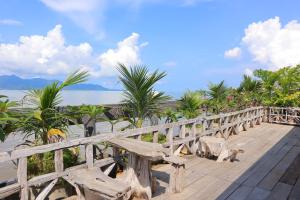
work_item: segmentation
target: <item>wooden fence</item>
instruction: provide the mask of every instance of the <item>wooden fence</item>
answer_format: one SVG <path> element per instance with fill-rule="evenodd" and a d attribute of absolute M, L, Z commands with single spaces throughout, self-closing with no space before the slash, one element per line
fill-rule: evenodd
<path fill-rule="evenodd" d="M 268 122 L 271 123 L 277 123 L 293 125 L 300 125 L 300 108 L 292 108 L 274 107 L 269 107 L 268 110 Z"/>
<path fill-rule="evenodd" d="M 69 174 L 72 170 L 76 170 L 82 168 L 86 168 L 91 165 L 101 167 L 113 164 L 118 161 L 114 158 L 108 158 L 97 160 L 93 154 L 93 146 L 106 141 L 114 137 L 134 137 L 141 140 L 143 134 L 152 134 L 154 143 L 158 143 L 158 137 L 159 133 L 166 133 L 167 142 L 163 145 L 169 148 L 172 154 L 178 154 L 185 145 L 191 153 L 195 155 L 197 148 L 197 142 L 200 136 L 207 135 L 216 135 L 218 134 L 227 139 L 232 134 L 237 134 L 242 130 L 246 130 L 249 128 L 261 123 L 266 114 L 264 107 L 255 107 L 239 111 L 223 114 L 204 117 L 199 117 L 194 119 L 184 120 L 177 122 L 122 131 L 106 134 L 100 134 L 92 137 L 67 140 L 62 142 L 27 148 L 14 150 L 9 152 L 0 152 L 0 162 L 16 161 L 17 165 L 17 183 L 0 188 L 0 199 L 20 191 L 20 200 L 27 200 L 29 195 L 29 188 L 43 184 L 49 183 L 39 194 L 36 199 L 44 199 L 56 183 L 59 178 L 63 178 Z M 55 168 L 54 172 L 38 176 L 28 179 L 27 168 L 28 157 L 37 154 L 39 154 L 54 151 L 55 155 L 54 162 Z M 63 163 L 63 149 L 79 146 L 83 145 L 85 148 L 86 163 L 68 168 L 64 168 Z"/>

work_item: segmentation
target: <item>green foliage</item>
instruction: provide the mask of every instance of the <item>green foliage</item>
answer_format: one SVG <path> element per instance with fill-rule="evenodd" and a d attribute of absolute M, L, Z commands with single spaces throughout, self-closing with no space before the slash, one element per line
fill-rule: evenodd
<path fill-rule="evenodd" d="M 53 172 L 55 171 L 54 160 L 54 152 L 45 152 L 47 153 L 40 154 L 36 154 L 29 157 L 28 158 L 28 173 L 30 178 L 35 176 Z M 72 167 L 78 163 L 79 148 L 71 148 L 67 149 L 63 149 L 63 156 L 64 168 Z"/>
<path fill-rule="evenodd" d="M 15 124 L 18 120 L 18 113 L 11 110 L 11 108 L 17 106 L 17 103 L 13 101 L 9 101 L 9 100 L 6 96 L 2 95 L 0 95 L 0 141 L 3 142 L 10 133 L 16 130 L 17 126 L 16 128 Z"/>
<path fill-rule="evenodd" d="M 20 130 L 24 132 L 26 137 L 33 134 L 35 136 L 35 140 L 38 140 L 42 142 L 42 144 L 46 144 L 49 142 L 47 133 L 52 129 L 58 129 L 62 131 L 66 132 L 69 123 L 70 117 L 64 113 L 58 111 L 56 107 L 58 106 L 61 101 L 61 92 L 65 87 L 69 86 L 86 81 L 88 76 L 87 72 L 76 71 L 68 76 L 65 81 L 59 84 L 59 82 L 55 82 L 49 85 L 42 89 L 32 90 L 28 93 L 26 97 L 29 101 L 34 109 L 27 113 L 25 117 L 21 120 L 20 125 Z"/>
<path fill-rule="evenodd" d="M 123 102 L 124 104 L 125 110 L 128 115 L 128 119 L 134 127 L 141 127 L 144 120 L 145 119 L 157 114 L 160 112 L 159 105 L 170 98 L 162 92 L 158 92 L 154 90 L 154 85 L 160 80 L 166 76 L 165 72 L 154 71 L 153 73 L 150 73 L 147 67 L 143 66 L 133 66 L 128 69 L 124 64 L 119 64 L 118 69 L 120 73 L 120 77 L 119 78 L 122 83 L 124 87 L 124 96 L 125 98 Z"/>
<path fill-rule="evenodd" d="M 261 95 L 263 99 L 262 101 L 264 105 L 270 106 L 274 105 L 275 106 L 300 106 L 299 98 L 300 86 L 300 65 L 293 67 L 287 67 L 274 71 L 262 70 L 262 69 L 254 71 L 254 74 L 262 84 L 262 91 Z"/>
<path fill-rule="evenodd" d="M 213 110 L 213 112 L 218 114 L 219 113 L 226 107 L 227 99 L 228 89 L 225 85 L 224 81 L 219 82 L 221 83 L 215 84 L 211 83 L 209 84 L 209 88 L 207 92 L 209 99 L 209 105 Z"/>
<path fill-rule="evenodd" d="M 204 100 L 199 92 L 194 92 L 188 91 L 180 98 L 178 108 L 185 118 L 189 119 L 197 117 L 200 113 L 199 110 L 202 105 L 204 102 Z"/>
<path fill-rule="evenodd" d="M 177 122 L 179 117 L 181 117 L 178 115 L 180 114 L 174 111 L 170 108 L 166 108 L 161 114 L 162 117 L 165 117 L 165 123 L 168 123 Z"/>
<path fill-rule="evenodd" d="M 153 134 L 149 133 L 147 134 L 143 134 L 142 137 L 142 141 L 149 142 L 153 142 Z M 163 134 L 159 133 L 158 136 L 158 143 L 161 144 L 166 143 L 166 136 Z"/>

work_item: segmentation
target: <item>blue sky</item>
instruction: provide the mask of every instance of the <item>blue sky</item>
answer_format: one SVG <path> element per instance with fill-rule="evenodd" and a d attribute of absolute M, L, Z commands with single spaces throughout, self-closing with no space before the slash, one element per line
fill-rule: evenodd
<path fill-rule="evenodd" d="M 175 92 L 205 88 L 209 82 L 217 82 L 225 79 L 227 86 L 237 86 L 244 73 L 251 75 L 252 71 L 257 68 L 262 68 L 274 70 L 287 65 L 294 65 L 300 63 L 300 35 L 299 12 L 300 2 L 296 0 L 151 0 L 56 0 L 27 1 L 15 0 L 6 1 L 2 0 L 0 8 L 0 74 L 15 74 L 25 77 L 42 77 L 52 79 L 62 79 L 66 74 L 79 68 L 90 70 L 92 75 L 90 81 L 114 88 L 120 87 L 115 68 L 117 62 L 123 62 L 128 65 L 139 64 L 146 64 L 152 70 L 158 69 L 167 72 L 168 76 L 157 85 L 158 89 Z"/>

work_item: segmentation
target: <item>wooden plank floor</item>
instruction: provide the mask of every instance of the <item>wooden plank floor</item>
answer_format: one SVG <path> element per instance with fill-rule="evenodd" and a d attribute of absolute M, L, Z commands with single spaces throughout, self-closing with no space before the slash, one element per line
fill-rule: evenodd
<path fill-rule="evenodd" d="M 221 200 L 225 199 L 230 200 L 244 200 L 242 199 L 253 200 L 267 199 L 269 200 L 300 199 L 300 127 L 274 124 L 262 124 L 230 138 L 228 142 L 231 148 L 237 148 L 242 149 L 246 152 L 237 156 L 240 161 L 231 163 L 231 162 L 216 163 L 215 161 L 197 157 L 185 157 L 189 160 L 186 165 L 185 180 L 185 188 L 182 193 L 169 195 L 166 191 L 167 184 L 169 176 L 168 175 L 169 165 L 154 166 L 153 173 L 159 180 L 160 185 L 158 190 L 154 195 L 153 199 L 192 200 L 205 200 L 216 199 Z"/>

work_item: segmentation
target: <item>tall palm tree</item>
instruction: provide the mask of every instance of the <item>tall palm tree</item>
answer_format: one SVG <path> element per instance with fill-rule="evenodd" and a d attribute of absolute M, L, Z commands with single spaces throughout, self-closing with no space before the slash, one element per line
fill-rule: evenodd
<path fill-rule="evenodd" d="M 222 110 L 221 109 L 225 107 L 227 94 L 228 89 L 227 88 L 224 83 L 224 80 L 217 84 L 210 83 L 209 85 L 209 89 L 207 93 L 208 93 L 209 99 L 211 101 L 209 101 L 212 107 L 214 112 L 218 113 Z"/>
<path fill-rule="evenodd" d="M 120 77 L 119 78 L 123 85 L 124 89 L 124 95 L 125 99 L 123 101 L 125 109 L 128 114 L 128 118 L 133 126 L 137 127 L 141 127 L 143 122 L 146 118 L 150 118 L 160 112 L 159 105 L 169 99 L 163 92 L 159 92 L 154 90 L 154 85 L 160 80 L 166 76 L 166 72 L 158 72 L 157 70 L 152 73 L 151 74 L 146 66 L 134 66 L 129 68 L 123 64 L 119 64 L 118 69 L 120 73 Z"/>
<path fill-rule="evenodd" d="M 201 106 L 204 102 L 204 100 L 202 97 L 200 92 L 195 92 L 187 91 L 181 98 L 179 101 L 179 109 L 182 113 L 185 118 L 189 119 L 197 117 L 200 113 L 199 110 Z"/>
<path fill-rule="evenodd" d="M 61 96 L 61 92 L 65 87 L 80 83 L 86 81 L 88 77 L 88 73 L 84 71 L 76 71 L 69 75 L 66 80 L 61 83 L 56 81 L 42 89 L 31 90 L 26 96 L 25 98 L 29 99 L 29 101 L 33 107 L 33 111 L 27 113 L 27 117 L 21 121 L 20 129 L 26 134 L 25 137 L 27 137 L 30 135 L 34 135 L 36 140 L 40 141 L 44 144 L 49 143 L 49 136 L 52 136 L 56 134 L 63 138 L 69 124 L 70 117 L 63 113 L 57 111 L 57 107 L 62 100 Z"/>

